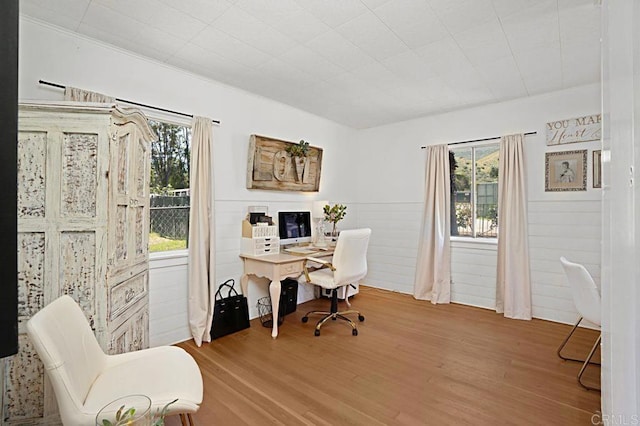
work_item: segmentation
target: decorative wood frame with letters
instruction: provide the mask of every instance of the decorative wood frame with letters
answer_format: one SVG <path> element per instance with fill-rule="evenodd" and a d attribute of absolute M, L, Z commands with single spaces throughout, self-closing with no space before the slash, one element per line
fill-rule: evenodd
<path fill-rule="evenodd" d="M 247 169 L 247 188 L 286 191 L 304 191 L 315 192 L 319 191 L 323 150 L 317 147 L 310 146 L 306 157 L 292 157 L 286 150 L 287 146 L 298 145 L 295 143 L 257 135 L 251 135 L 249 147 Z"/>
<path fill-rule="evenodd" d="M 545 191 L 586 191 L 587 171 L 587 150 L 576 150 L 570 151 L 550 152 L 546 153 L 545 162 Z"/>

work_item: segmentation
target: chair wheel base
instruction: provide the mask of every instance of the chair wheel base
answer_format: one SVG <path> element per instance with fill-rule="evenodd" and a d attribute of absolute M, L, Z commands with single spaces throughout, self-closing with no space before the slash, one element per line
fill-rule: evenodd
<path fill-rule="evenodd" d="M 301 323 L 307 323 L 308 321 L 308 317 L 304 316 L 306 317 L 302 317 L 301 321 L 303 322 Z"/>
<path fill-rule="evenodd" d="M 316 329 L 314 332 L 315 337 L 316 336 L 320 336 L 320 330 Z"/>
<path fill-rule="evenodd" d="M 355 336 L 359 335 L 358 334 L 358 330 L 357 329 L 353 329 L 352 331 L 352 335 Z"/>
<path fill-rule="evenodd" d="M 361 315 L 359 315 L 358 318 L 359 321 L 362 322 L 365 320 L 365 317 Z"/>

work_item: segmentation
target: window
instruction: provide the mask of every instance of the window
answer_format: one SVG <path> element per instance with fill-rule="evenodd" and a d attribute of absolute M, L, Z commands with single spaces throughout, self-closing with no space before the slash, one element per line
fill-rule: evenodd
<path fill-rule="evenodd" d="M 158 140 L 152 143 L 151 147 L 150 194 L 150 229 L 149 252 L 157 252 L 187 249 L 190 198 L 189 193 L 189 171 L 191 127 L 150 120 L 149 124 L 158 136 Z"/>
<path fill-rule="evenodd" d="M 499 144 L 494 144 L 450 149 L 451 197 L 451 236 L 458 236 L 492 238 L 497 237 L 498 221 L 498 190 Z"/>

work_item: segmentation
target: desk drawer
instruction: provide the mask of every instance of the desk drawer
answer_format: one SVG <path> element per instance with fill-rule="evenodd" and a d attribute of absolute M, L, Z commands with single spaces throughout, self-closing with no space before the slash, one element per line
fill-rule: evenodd
<path fill-rule="evenodd" d="M 303 270 L 303 262 L 301 261 L 298 261 L 290 263 L 282 264 L 280 268 L 281 275 L 285 275 L 295 273 L 301 273 Z"/>
<path fill-rule="evenodd" d="M 259 255 L 276 254 L 280 252 L 279 238 L 275 237 L 271 237 L 267 238 L 242 238 L 241 249 L 242 253 L 257 256 Z"/>

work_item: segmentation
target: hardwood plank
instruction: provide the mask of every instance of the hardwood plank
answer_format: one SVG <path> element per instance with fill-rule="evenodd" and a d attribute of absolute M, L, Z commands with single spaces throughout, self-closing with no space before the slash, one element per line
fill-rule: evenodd
<path fill-rule="evenodd" d="M 591 417 L 600 407 L 600 394 L 581 388 L 575 379 L 581 364 L 559 360 L 555 351 L 571 326 L 539 320 L 526 321 L 508 320 L 492 311 L 457 304 L 435 306 L 407 295 L 361 286 L 360 293 L 352 299 L 354 309 L 360 309 L 367 319 L 359 325 L 359 336 L 352 336 L 348 325 L 338 321 L 324 325 L 320 338 L 313 335 L 314 319 L 303 325 L 300 320 L 306 311 L 328 307 L 328 299 L 317 299 L 298 306 L 298 310 L 287 316 L 277 340 L 270 339 L 270 331 L 254 319 L 250 328 L 197 348 L 191 340 L 178 344 L 194 356 L 203 374 L 205 390 L 204 403 L 194 418 L 197 424 L 368 425 L 388 424 L 399 425 L 436 424 L 440 425 L 551 424 L 575 425 L 590 424 Z M 585 356 L 597 337 L 597 330 L 579 329 L 567 350 L 568 355 Z M 586 379 L 593 384 L 599 381 L 599 367 L 590 367 Z M 174 416 L 166 421 L 168 426 L 180 424 Z"/>

